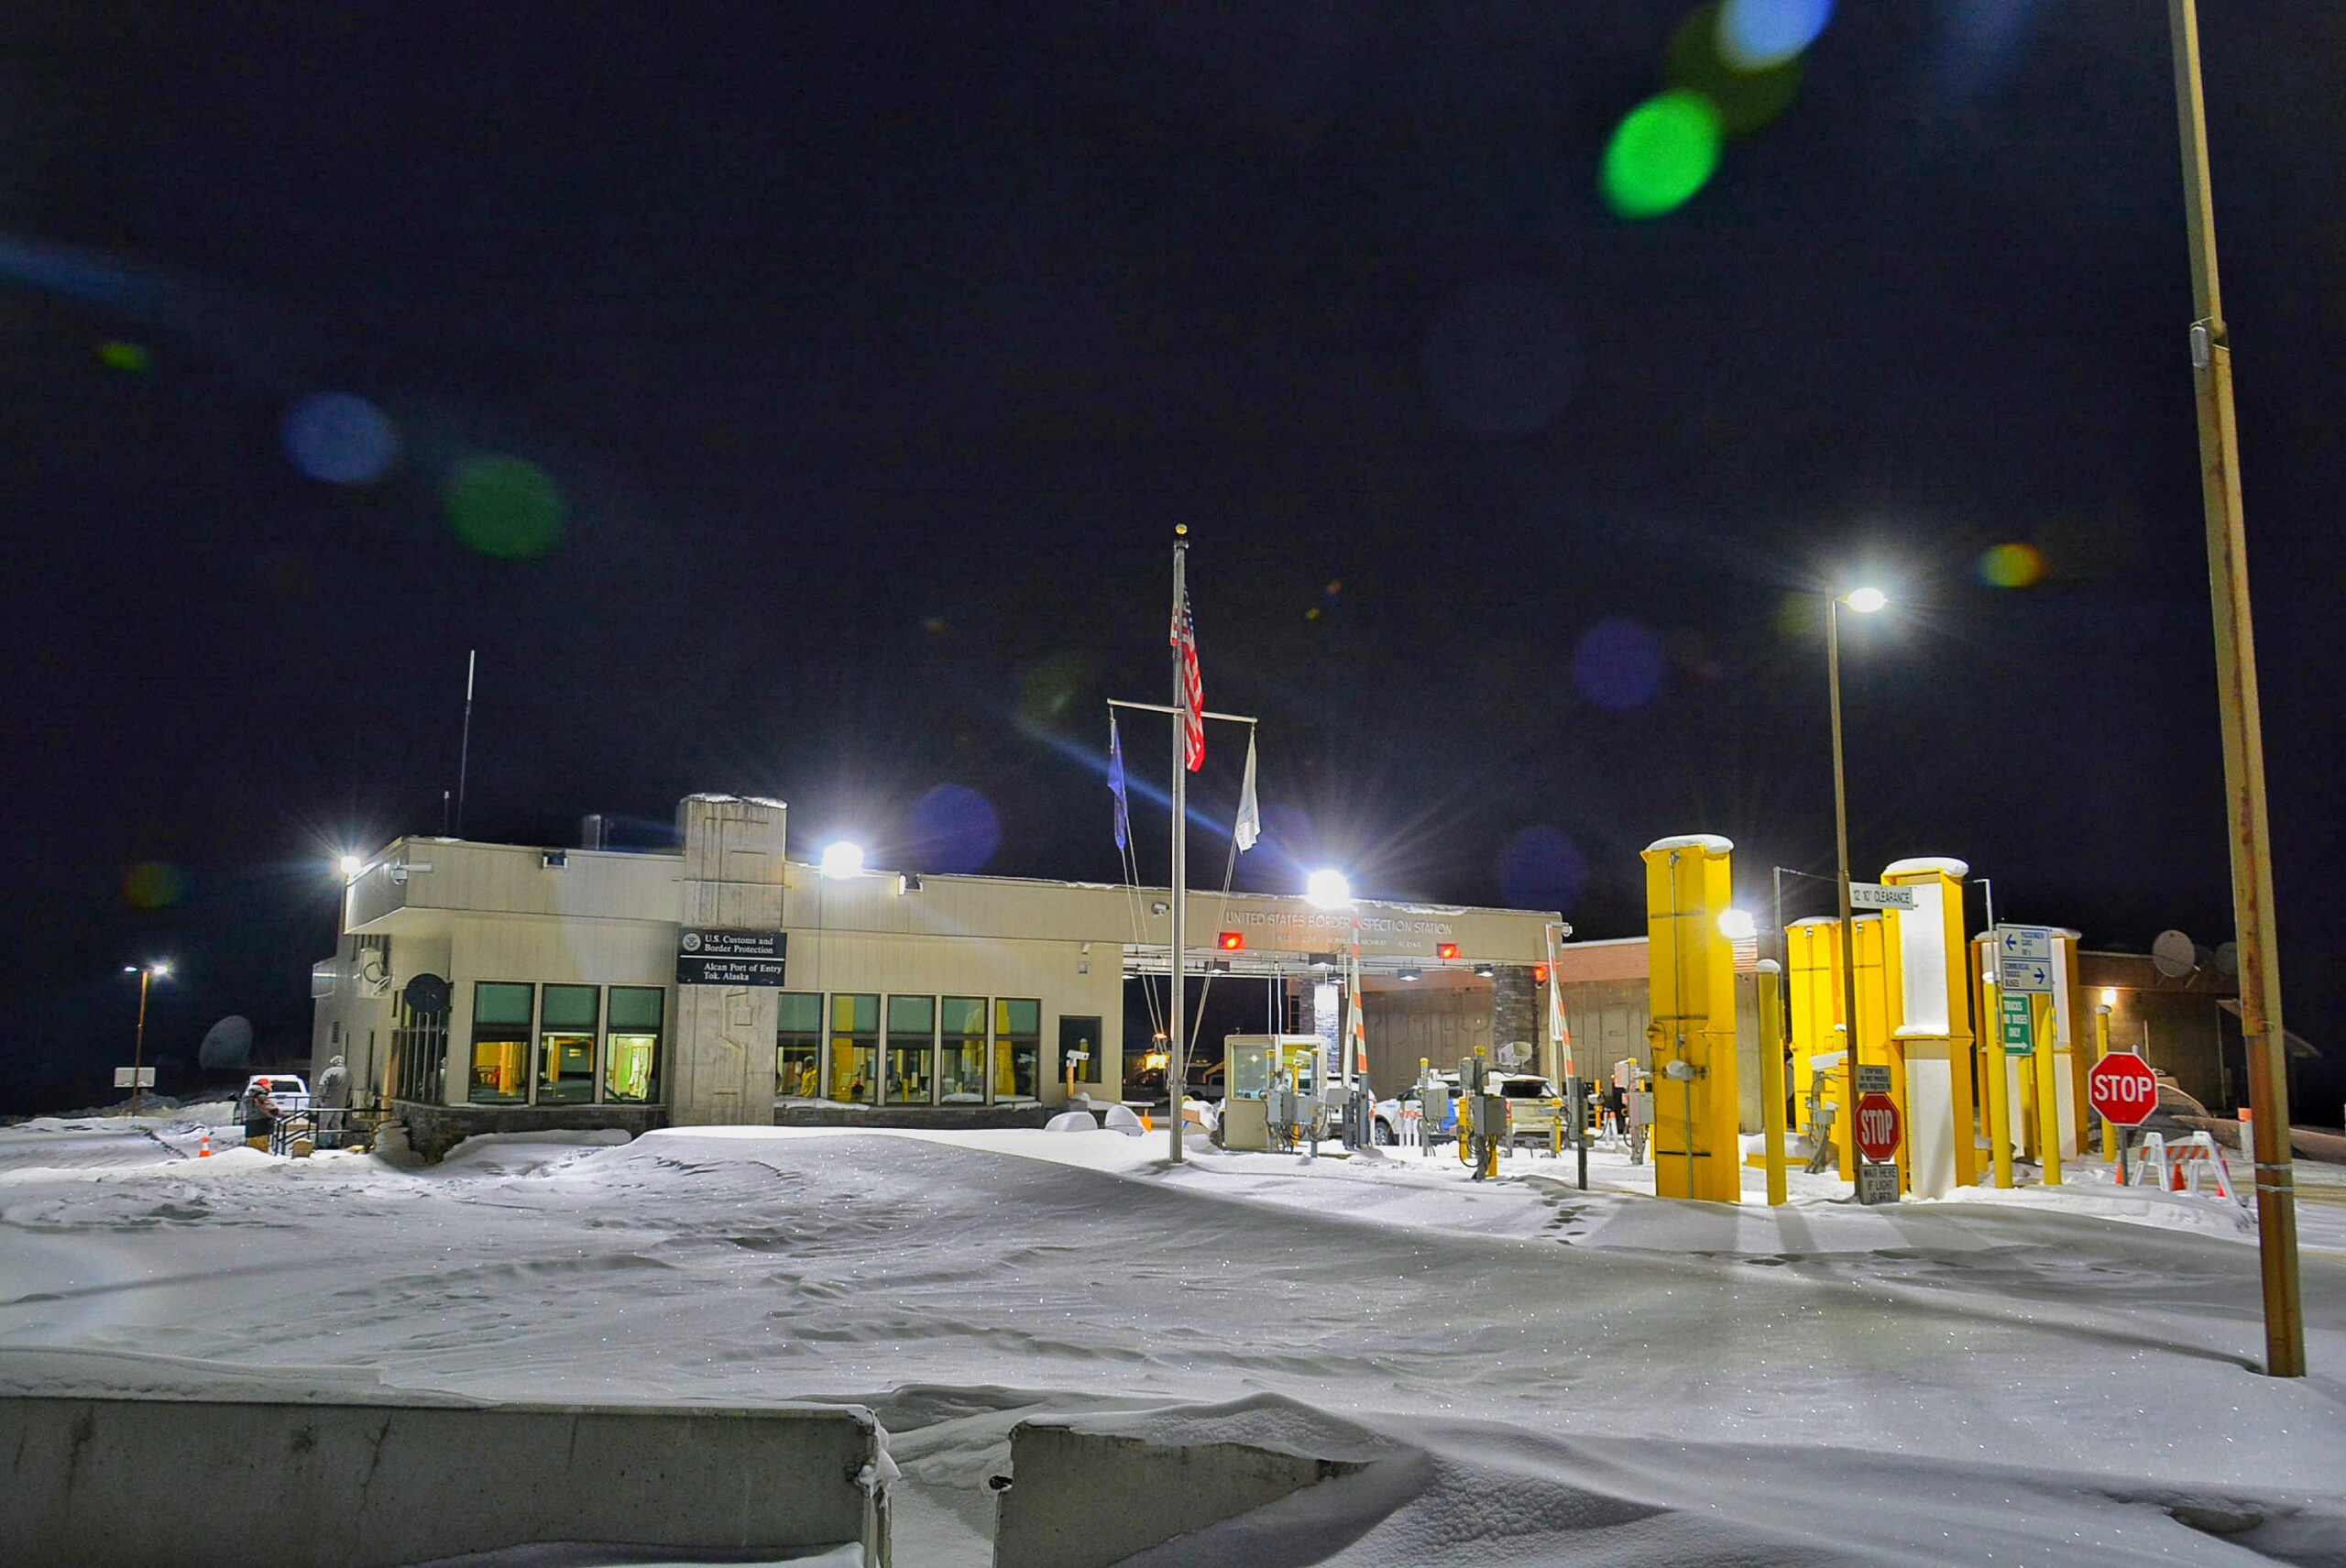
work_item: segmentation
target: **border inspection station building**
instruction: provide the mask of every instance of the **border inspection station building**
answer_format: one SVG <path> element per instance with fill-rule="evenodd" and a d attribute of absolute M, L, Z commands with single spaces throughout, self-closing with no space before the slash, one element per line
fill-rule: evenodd
<path fill-rule="evenodd" d="M 435 837 L 396 839 L 347 878 L 336 956 L 312 967 L 314 1060 L 345 1055 L 360 1099 L 395 1112 L 427 1155 L 477 1132 L 788 1123 L 946 1125 L 1035 1124 L 1074 1097 L 1113 1102 L 1149 1043 L 1124 1039 L 1125 981 L 1168 970 L 1169 894 L 1119 885 L 884 872 L 834 875 L 786 854 L 786 806 L 778 801 L 704 794 L 679 804 L 681 850 L 641 852 L 493 844 Z M 1537 983 L 1561 925 L 1553 913 L 1359 902 L 1330 911 L 1297 897 L 1190 891 L 1191 972 L 1271 981 L 1295 1016 L 1334 1046 L 1341 959 L 1359 942 L 1371 1069 L 1387 1092 L 1415 1080 L 1420 1056 L 1448 1065 L 1476 1047 L 1524 1042 L 1557 1074 Z"/>

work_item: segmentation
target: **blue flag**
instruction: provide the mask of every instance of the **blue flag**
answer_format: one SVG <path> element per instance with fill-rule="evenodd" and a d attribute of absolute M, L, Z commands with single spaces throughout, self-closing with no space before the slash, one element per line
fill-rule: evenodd
<path fill-rule="evenodd" d="M 1113 832 L 1116 844 L 1120 850 L 1126 850 L 1130 840 L 1129 817 L 1125 773 L 1116 720 L 1111 713 L 1111 741 L 1109 757 L 1108 784 L 1114 800 Z"/>

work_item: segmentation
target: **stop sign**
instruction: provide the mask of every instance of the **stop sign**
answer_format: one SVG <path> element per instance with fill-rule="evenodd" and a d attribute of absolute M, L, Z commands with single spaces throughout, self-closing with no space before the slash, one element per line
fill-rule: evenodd
<path fill-rule="evenodd" d="M 1891 1160 L 1896 1153 L 1902 1135 L 1901 1116 L 1894 1102 L 1886 1093 L 1868 1092 L 1859 1097 L 1857 1105 L 1856 1135 L 1858 1150 L 1869 1161 L 1880 1162 Z"/>
<path fill-rule="evenodd" d="M 2131 1127 L 2143 1124 L 2158 1105 L 2156 1076 L 2140 1056 L 2130 1053 L 2112 1053 L 2095 1064 L 2088 1076 L 2088 1101 L 2094 1111 L 2112 1125 Z"/>

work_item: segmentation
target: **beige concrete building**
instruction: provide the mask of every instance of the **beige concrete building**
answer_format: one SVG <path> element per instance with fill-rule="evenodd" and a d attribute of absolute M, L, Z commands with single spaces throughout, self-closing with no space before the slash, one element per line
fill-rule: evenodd
<path fill-rule="evenodd" d="M 426 1153 L 475 1131 L 801 1122 L 1016 1125 L 1041 1121 L 1074 1095 L 1117 1101 L 1144 1041 L 1124 1040 L 1126 981 L 1169 968 L 1169 894 L 1113 885 L 894 871 L 831 875 L 787 852 L 787 808 L 779 801 L 697 795 L 679 804 L 681 851 L 635 852 L 408 838 L 387 846 L 347 880 L 337 954 L 312 968 L 314 1061 L 344 1054 L 360 1102 L 395 1108 Z M 1539 1036 L 1534 967 L 1544 962 L 1555 914 L 1356 901 L 1349 909 L 1315 909 L 1300 897 L 1190 893 L 1187 913 L 1191 971 L 1266 981 L 1333 1044 L 1337 961 L 1358 935 L 1374 1068 L 1388 1091 L 1414 1078 L 1416 1054 L 1451 1059 L 1477 1045 Z"/>

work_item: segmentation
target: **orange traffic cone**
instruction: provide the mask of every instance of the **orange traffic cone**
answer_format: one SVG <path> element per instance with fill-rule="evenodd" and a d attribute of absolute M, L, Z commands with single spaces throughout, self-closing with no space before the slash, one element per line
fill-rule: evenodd
<path fill-rule="evenodd" d="M 208 1131 L 203 1134 L 199 1154 L 199 1157 L 212 1157 L 211 1141 Z"/>

